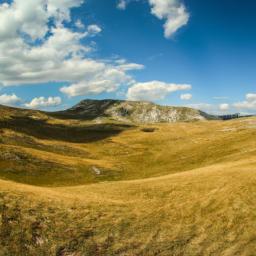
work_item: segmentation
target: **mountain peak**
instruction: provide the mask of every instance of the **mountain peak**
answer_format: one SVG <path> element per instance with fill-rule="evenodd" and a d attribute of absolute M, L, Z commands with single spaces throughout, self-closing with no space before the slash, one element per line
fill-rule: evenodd
<path fill-rule="evenodd" d="M 125 122 L 144 123 L 173 122 L 184 121 L 191 121 L 204 120 L 209 118 L 210 116 L 198 110 L 190 108 L 184 107 L 163 106 L 155 104 L 151 102 L 143 101 L 133 101 L 119 100 L 109 99 L 99 100 L 85 99 L 80 102 L 71 108 L 57 113 L 58 114 L 67 118 L 82 119 L 86 119 L 90 120 L 95 119 L 108 119 L 112 120 Z"/>

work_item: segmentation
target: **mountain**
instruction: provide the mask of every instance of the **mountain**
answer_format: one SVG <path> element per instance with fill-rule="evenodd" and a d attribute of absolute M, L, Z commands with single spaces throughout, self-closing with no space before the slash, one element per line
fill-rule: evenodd
<path fill-rule="evenodd" d="M 111 100 L 108 99 L 104 100 L 92 100 L 88 99 L 82 101 L 76 105 L 69 109 L 55 113 L 56 116 L 64 117 L 74 119 L 86 119 L 91 120 L 93 119 L 102 120 L 102 121 L 107 119 L 124 122 L 145 123 L 157 123 L 164 122 L 169 123 L 181 121 L 194 121 L 212 119 L 216 119 L 215 117 L 207 114 L 199 110 L 183 107 L 161 106 L 150 102 L 140 101 Z"/>
<path fill-rule="evenodd" d="M 221 120 L 215 121 L 142 124 L 130 124 L 110 121 L 99 123 L 92 121 L 79 119 L 55 118 L 52 113 L 4 107 L 0 107 L 0 255 L 21 255 L 92 256 L 115 255 L 119 256 L 148 255 L 166 256 L 171 255 L 255 255 L 256 247 L 255 243 L 256 231 L 255 213 L 256 179 L 256 144 L 254 138 L 256 134 L 256 117 L 236 119 L 225 122 Z M 153 130 L 151 133 L 145 132 L 145 128 Z M 96 118 L 102 110 L 95 113 Z"/>

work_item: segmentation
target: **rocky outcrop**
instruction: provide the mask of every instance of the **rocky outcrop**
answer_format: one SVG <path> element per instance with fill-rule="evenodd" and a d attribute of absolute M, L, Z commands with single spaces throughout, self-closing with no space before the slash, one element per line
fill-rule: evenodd
<path fill-rule="evenodd" d="M 136 101 L 108 100 L 84 100 L 79 103 L 73 107 L 65 111 L 58 112 L 56 114 L 66 118 L 85 119 L 91 120 L 95 119 L 98 123 L 101 120 L 108 119 L 125 122 L 146 123 L 172 122 L 185 121 L 195 121 L 199 120 L 212 119 L 212 116 L 208 115 L 205 113 L 195 109 L 184 107 L 176 107 L 156 105 L 156 104 L 150 102 Z"/>

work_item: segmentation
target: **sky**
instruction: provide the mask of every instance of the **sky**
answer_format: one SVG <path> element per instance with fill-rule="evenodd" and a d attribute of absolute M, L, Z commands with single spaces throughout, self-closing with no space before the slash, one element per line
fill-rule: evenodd
<path fill-rule="evenodd" d="M 69 108 L 83 99 L 108 99 L 145 100 L 164 105 L 187 106 L 197 108 L 210 113 L 222 114 L 238 112 L 244 114 L 256 114 L 256 34 L 255 30 L 256 20 L 256 1 L 250 0 L 144 0 L 0 0 L 0 104 L 35 109 L 52 111 Z"/>

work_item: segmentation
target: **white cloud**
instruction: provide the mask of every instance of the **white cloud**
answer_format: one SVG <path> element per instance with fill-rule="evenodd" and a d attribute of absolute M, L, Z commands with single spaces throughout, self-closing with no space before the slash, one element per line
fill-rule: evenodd
<path fill-rule="evenodd" d="M 125 71 L 134 70 L 140 70 L 145 68 L 145 66 L 141 64 L 133 63 L 128 63 L 126 59 L 118 59 L 114 61 L 116 62 L 114 63 L 118 64 L 118 66 L 121 70 Z"/>
<path fill-rule="evenodd" d="M 14 0 L 13 4 L 0 4 L 0 85 L 7 86 L 53 82 L 66 82 L 71 84 L 62 88 L 61 91 L 65 93 L 69 96 L 84 95 L 91 93 L 109 92 L 115 90 L 124 83 L 129 84 L 133 81 L 132 77 L 126 72 L 140 69 L 144 66 L 134 63 L 127 63 L 119 64 L 112 61 L 106 61 L 88 58 L 91 48 L 81 43 L 81 39 L 101 32 L 101 28 L 97 25 L 93 24 L 87 27 L 87 31 L 83 32 L 74 32 L 64 24 L 71 21 L 70 14 L 70 8 L 80 6 L 83 1 L 77 0 Z M 81 21 L 75 25 L 82 27 Z M 40 39 L 37 43 L 33 43 L 35 39 Z"/>
<path fill-rule="evenodd" d="M 88 34 L 89 33 L 91 35 L 95 35 L 101 32 L 102 30 L 98 25 L 94 24 L 90 25 L 87 27 Z"/>
<path fill-rule="evenodd" d="M 35 39 L 38 38 L 42 38 L 45 34 L 47 30 L 47 22 L 48 18 L 47 11 L 45 11 L 45 7 L 42 0 L 27 0 L 29 1 L 15 0 L 11 5 L 6 3 L 0 5 L 0 40 L 4 40 L 14 38 L 19 32 L 28 34 L 31 38 Z"/>
<path fill-rule="evenodd" d="M 186 105 L 189 107 L 195 108 L 204 111 L 208 113 L 217 115 L 221 115 L 221 112 L 228 113 L 232 113 L 239 112 L 243 114 L 255 114 L 256 110 L 256 94 L 251 94 L 251 93 L 246 95 L 246 100 L 238 102 L 231 104 L 225 103 L 217 104 L 199 103 Z"/>
<path fill-rule="evenodd" d="M 228 111 L 230 109 L 230 105 L 226 103 L 223 103 L 219 105 L 219 110 L 224 111 Z"/>
<path fill-rule="evenodd" d="M 222 115 L 224 111 L 226 113 L 233 112 L 234 109 L 233 109 L 231 105 L 226 103 L 220 104 L 212 104 L 203 102 L 201 103 L 189 104 L 186 106 L 193 108 L 203 111 L 209 114 L 218 115 Z"/>
<path fill-rule="evenodd" d="M 81 21 L 79 18 L 75 23 L 75 26 L 80 29 L 84 29 L 85 27 L 85 26 Z"/>
<path fill-rule="evenodd" d="M 70 15 L 70 9 L 72 8 L 81 6 L 84 1 L 84 0 L 43 0 L 47 2 L 47 10 L 50 16 L 54 17 L 56 23 L 61 23 L 64 21 L 69 21 L 71 20 Z M 35 0 L 30 0 L 33 1 Z"/>
<path fill-rule="evenodd" d="M 246 95 L 246 99 L 251 102 L 251 101 L 255 101 L 256 99 L 256 94 L 250 93 L 249 93 Z"/>
<path fill-rule="evenodd" d="M 234 103 L 233 105 L 236 109 L 240 110 L 255 111 L 256 111 L 256 94 L 250 93 L 249 92 L 246 96 L 246 100 L 241 102 Z"/>
<path fill-rule="evenodd" d="M 152 101 L 164 99 L 168 94 L 176 91 L 183 90 L 189 90 L 192 88 L 191 85 L 185 84 L 171 84 L 163 82 L 157 81 L 152 81 L 148 82 L 142 83 L 137 83 L 132 86 L 128 89 L 127 96 L 128 100 L 143 100 Z"/>
<path fill-rule="evenodd" d="M 175 33 L 182 27 L 186 25 L 188 23 L 190 16 L 184 4 L 179 1 L 181 0 L 148 0 L 149 3 L 151 7 L 151 13 L 159 19 L 161 20 L 165 20 L 164 27 L 164 34 L 166 38 L 169 38 Z M 117 8 L 121 10 L 125 10 L 127 6 L 127 4 L 131 1 L 125 0 L 119 0 L 117 6 Z M 137 0 L 132 0 L 135 1 Z"/>
<path fill-rule="evenodd" d="M 52 107 L 60 105 L 62 101 L 60 97 L 51 97 L 47 98 L 43 97 L 37 97 L 39 98 L 35 98 L 30 102 L 25 104 L 26 107 L 34 109 L 36 108 L 47 107 Z"/>
<path fill-rule="evenodd" d="M 127 63 L 126 59 L 118 59 L 114 61 L 116 62 L 115 63 L 119 64 L 119 65 Z"/>
<path fill-rule="evenodd" d="M 192 94 L 181 94 L 180 97 L 181 100 L 188 100 L 192 99 Z"/>
<path fill-rule="evenodd" d="M 75 33 L 65 28 L 58 27 L 51 30 L 52 34 L 41 46 L 32 46 L 26 43 L 19 38 L 13 40 L 0 42 L 0 80 L 4 86 L 37 83 L 55 81 L 72 81 L 94 72 L 105 64 L 88 59 L 84 59 L 82 56 L 90 50 L 79 43 L 80 39 L 84 36 L 80 33 Z"/>
<path fill-rule="evenodd" d="M 135 63 L 123 63 L 125 64 L 121 64 L 117 67 L 124 71 L 137 70 L 139 70 L 144 69 L 144 65 L 139 64 Z"/>
<path fill-rule="evenodd" d="M 127 5 L 127 4 L 126 0 L 119 0 L 117 4 L 117 8 L 121 10 L 125 10 Z"/>
<path fill-rule="evenodd" d="M 21 102 L 21 99 L 14 94 L 9 95 L 7 94 L 3 94 L 1 95 L 0 96 L 0 104 L 7 105 L 16 105 L 16 104 Z"/>
<path fill-rule="evenodd" d="M 15 0 L 10 4 L 0 4 L 0 39 L 5 39 L 16 38 L 18 33 L 24 33 L 29 36 L 32 40 L 45 38 L 44 37 L 48 31 L 48 22 L 51 17 L 56 24 L 71 20 L 70 19 L 70 8 L 81 6 L 82 0 L 64 0 L 66 1 L 58 0 Z"/>
<path fill-rule="evenodd" d="M 117 68 L 105 67 L 104 66 L 100 72 L 100 69 L 96 76 L 91 78 L 92 79 L 84 79 L 78 83 L 74 83 L 68 86 L 63 87 L 61 88 L 61 92 L 71 97 L 85 95 L 95 94 L 99 94 L 103 92 L 111 92 L 116 91 L 119 87 L 120 85 L 124 84 L 128 84 L 132 81 L 131 77 L 126 75 L 125 72 Z"/>
<path fill-rule="evenodd" d="M 178 0 L 149 0 L 149 2 L 152 8 L 151 13 L 157 17 L 157 18 L 166 20 L 164 26 L 164 33 L 166 38 L 170 38 L 176 31 L 188 23 L 189 19 L 189 14 L 187 11 L 185 6 Z"/>

